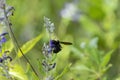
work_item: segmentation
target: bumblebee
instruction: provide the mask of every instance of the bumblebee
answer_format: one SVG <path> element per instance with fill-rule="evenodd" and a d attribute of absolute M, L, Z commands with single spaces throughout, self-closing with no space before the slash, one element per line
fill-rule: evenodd
<path fill-rule="evenodd" d="M 53 53 L 57 53 L 61 51 L 62 49 L 62 48 L 61 44 L 68 45 L 72 45 L 72 43 L 70 42 L 64 42 L 57 40 L 50 40 L 49 45 L 53 52 Z"/>

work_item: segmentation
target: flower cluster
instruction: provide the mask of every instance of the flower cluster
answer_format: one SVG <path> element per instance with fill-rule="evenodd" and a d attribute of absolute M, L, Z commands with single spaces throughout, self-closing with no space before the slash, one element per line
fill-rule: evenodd
<path fill-rule="evenodd" d="M 2 75 L 3 73 L 5 77 L 6 76 L 9 80 L 11 77 L 9 74 L 9 66 L 8 65 L 10 61 L 11 63 L 12 59 L 8 54 L 11 53 L 7 50 L 5 50 L 2 48 L 6 45 L 3 44 L 5 44 L 7 40 L 5 36 L 5 35 L 9 33 L 4 32 L 6 33 L 2 33 L 0 36 L 0 51 L 1 49 L 0 53 L 3 55 L 0 57 L 0 68 L 2 71 Z M 4 52 L 3 53 L 3 51 L 4 51 Z"/>
<path fill-rule="evenodd" d="M 6 40 L 5 35 L 9 33 L 5 32 L 1 34 L 0 37 L 0 46 L 2 46 L 2 44 L 6 42 Z"/>
<path fill-rule="evenodd" d="M 6 62 L 9 58 L 9 61 L 12 61 L 12 58 L 6 54 L 10 52 L 9 51 L 5 51 L 3 55 L 2 56 L 1 58 L 0 56 L 0 63 Z"/>
<path fill-rule="evenodd" d="M 51 22 L 49 18 L 45 17 L 44 18 L 44 25 L 46 28 L 46 29 L 50 35 L 54 32 L 55 26 L 54 28 L 54 23 Z"/>
<path fill-rule="evenodd" d="M 9 33 L 5 32 L 1 34 L 0 37 L 0 45 L 1 45 L 6 42 L 6 40 L 5 35 Z"/>
<path fill-rule="evenodd" d="M 4 3 L 7 1 L 3 0 L 0 0 L 0 23 L 3 22 L 5 22 L 5 13 L 7 17 L 11 16 L 12 15 L 13 15 L 14 10 L 15 10 L 13 6 L 9 6 Z M 5 9 L 5 12 L 4 11 Z"/>
<path fill-rule="evenodd" d="M 2 7 L 5 5 L 6 1 L 7 0 L 0 0 L 0 8 L 4 8 Z"/>
<path fill-rule="evenodd" d="M 53 63 L 49 64 L 44 60 L 42 63 L 43 66 L 45 71 L 49 71 L 55 68 L 56 64 L 57 63 Z"/>
<path fill-rule="evenodd" d="M 44 43 L 42 50 L 43 55 L 48 58 L 51 56 L 52 50 L 50 46 Z"/>
<path fill-rule="evenodd" d="M 9 33 L 7 32 L 6 31 L 6 21 L 7 23 L 6 18 L 7 18 L 12 15 L 13 15 L 13 10 L 15 9 L 11 6 L 9 6 L 6 4 L 6 0 L 0 0 L 0 27 L 2 31 L 1 30 L 0 39 L 0 68 L 1 72 L 0 73 L 1 73 L 6 77 L 9 79 L 11 79 L 12 78 L 9 73 L 9 67 L 10 69 L 9 64 L 12 60 L 12 59 L 9 55 L 10 52 L 4 48 L 7 40 L 6 35 Z M 10 26 L 11 25 L 10 21 L 8 21 L 8 25 Z"/>
<path fill-rule="evenodd" d="M 49 44 L 45 44 L 45 42 L 42 49 L 42 52 L 45 58 L 42 62 L 43 67 L 46 72 L 50 71 L 55 68 L 56 64 L 56 63 L 52 61 L 53 59 L 53 53 L 52 55 L 53 51 L 53 49 Z"/>
<path fill-rule="evenodd" d="M 78 1 L 74 1 L 70 3 L 66 3 L 64 8 L 61 10 L 60 15 L 62 18 L 69 19 L 73 21 L 78 21 L 81 15 L 81 11 L 77 8 L 77 5 Z"/>
<path fill-rule="evenodd" d="M 42 50 L 43 56 L 44 54 L 45 59 L 43 59 L 42 64 L 44 71 L 48 74 L 50 74 L 48 73 L 56 67 L 56 64 L 53 58 L 54 58 L 54 54 L 53 53 L 55 52 L 55 48 L 56 44 L 55 45 L 52 39 L 51 41 L 51 35 L 54 31 L 55 30 L 54 23 L 51 22 L 49 18 L 44 17 L 44 26 L 45 26 L 48 33 L 50 37 L 50 40 L 48 44 L 44 43 Z M 49 75 L 47 75 L 46 80 L 53 80 L 53 78 L 51 74 Z"/>

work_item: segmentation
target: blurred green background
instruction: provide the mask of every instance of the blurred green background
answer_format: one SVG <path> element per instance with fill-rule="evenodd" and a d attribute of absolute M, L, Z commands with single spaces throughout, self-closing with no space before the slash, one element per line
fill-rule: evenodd
<path fill-rule="evenodd" d="M 8 0 L 8 4 L 14 6 L 15 8 L 14 16 L 11 17 L 11 21 L 13 25 L 13 28 L 15 35 L 21 46 L 27 41 L 34 38 L 35 37 L 40 34 L 44 34 L 43 35 L 42 39 L 38 42 L 34 48 L 26 54 L 31 60 L 35 66 L 38 58 L 42 59 L 42 57 L 41 50 L 44 42 L 48 42 L 49 38 L 44 26 L 44 16 L 45 16 L 51 19 L 51 20 L 55 25 L 55 35 L 52 39 L 58 39 L 62 41 L 66 41 L 71 42 L 74 44 L 71 46 L 67 46 L 61 45 L 63 46 L 63 50 L 59 53 L 58 52 L 56 63 L 57 63 L 56 70 L 56 75 L 59 75 L 62 71 L 66 65 L 72 64 L 71 68 L 75 68 L 76 69 L 72 69 L 65 74 L 63 76 L 60 80 L 120 80 L 120 62 L 119 64 L 120 58 L 120 0 Z M 100 77 L 104 77 L 100 79 L 95 78 L 91 78 L 92 73 L 81 68 L 81 65 L 87 66 L 91 61 L 90 57 L 91 53 L 95 53 L 96 54 L 102 53 L 101 58 L 108 52 L 112 50 L 114 50 L 110 59 L 109 63 L 113 65 Z M 89 49 L 84 46 L 90 43 L 92 46 L 88 45 L 90 50 L 87 50 Z M 86 57 L 86 53 L 90 55 Z M 42 72 L 37 72 L 40 73 L 42 76 Z M 92 50 L 95 50 L 95 52 L 92 52 Z M 90 64 L 93 66 L 95 65 Z M 92 69 L 92 67 L 89 68 Z"/>

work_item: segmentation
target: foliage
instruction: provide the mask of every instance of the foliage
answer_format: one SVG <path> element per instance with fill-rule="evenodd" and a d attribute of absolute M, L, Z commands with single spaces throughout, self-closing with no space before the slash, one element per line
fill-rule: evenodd
<path fill-rule="evenodd" d="M 4 62 L 0 64 L 0 79 L 5 80 L 48 80 L 52 79 L 59 80 L 120 80 L 120 66 L 119 62 L 120 60 L 119 49 L 120 39 L 119 34 L 120 36 L 120 22 L 119 24 L 120 18 L 120 0 L 59 0 L 23 0 L 6 0 L 7 2 L 8 10 L 7 15 L 8 13 L 9 20 L 12 24 L 12 29 L 19 45 L 18 47 L 14 45 L 16 45 L 12 39 L 8 36 L 12 33 L 7 32 L 9 31 L 2 22 L 4 19 L 0 9 L 0 33 L 6 32 L 10 33 L 1 37 L 0 34 L 0 49 L 2 52 L 0 52 L 0 62 Z M 62 48 L 60 52 L 56 54 L 52 54 L 52 60 L 48 60 L 48 63 L 51 64 L 56 63 L 56 65 L 47 75 L 42 64 L 45 59 L 42 49 L 44 44 L 49 45 L 50 39 L 59 40 L 61 41 L 72 42 L 73 45 L 67 45 L 61 44 Z M 48 30 L 48 35 L 45 30 L 46 29 L 45 25 L 44 16 L 49 17 L 51 22 L 46 26 L 52 26 L 56 27 L 51 29 L 54 30 L 54 34 Z M 30 62 L 34 69 L 36 73 L 35 74 L 33 70 L 30 65 L 21 53 L 19 49 L 19 46 L 26 57 Z M 11 57 L 13 61 L 11 61 L 6 57 Z M 4 36 L 6 38 L 6 42 L 4 42 Z M 14 10 L 14 16 L 11 15 Z M 2 2 L 0 1 L 0 8 Z M 4 51 L 9 51 L 7 53 Z M 16 48 L 18 49 L 14 50 Z M 38 74 L 38 76 L 35 75 Z"/>

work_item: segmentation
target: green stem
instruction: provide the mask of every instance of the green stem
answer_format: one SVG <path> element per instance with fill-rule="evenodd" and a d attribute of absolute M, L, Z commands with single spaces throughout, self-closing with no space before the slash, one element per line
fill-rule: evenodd
<path fill-rule="evenodd" d="M 5 8 L 5 4 L 3 9 L 4 11 L 4 13 L 5 23 L 7 27 L 8 32 L 10 37 L 11 38 L 15 48 L 16 54 L 18 51 L 19 50 L 20 51 L 22 55 L 28 63 L 33 71 L 34 71 L 35 75 L 39 78 L 38 74 L 37 73 L 28 59 L 24 54 L 21 49 L 14 34 L 10 25 L 10 23 L 7 16 Z"/>

